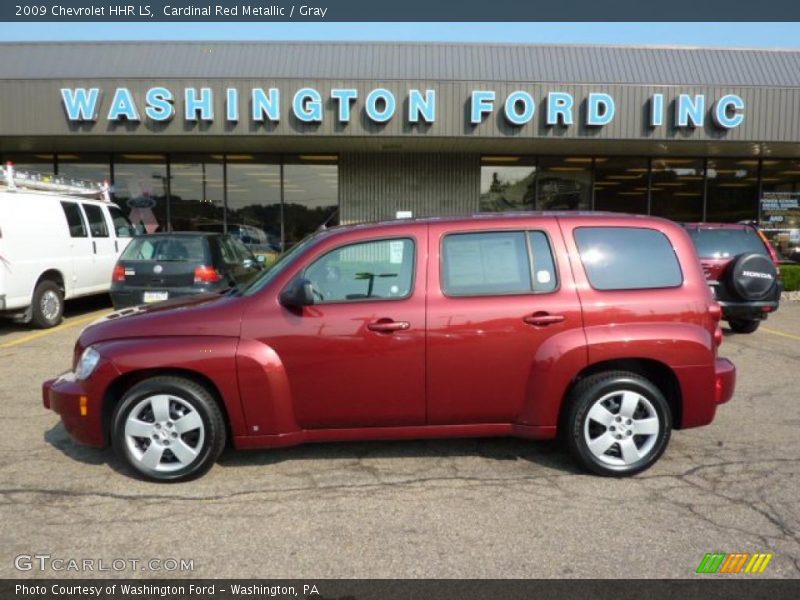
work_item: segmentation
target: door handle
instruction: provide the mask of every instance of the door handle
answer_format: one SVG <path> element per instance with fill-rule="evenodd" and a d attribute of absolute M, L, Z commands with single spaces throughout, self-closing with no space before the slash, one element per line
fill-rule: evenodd
<path fill-rule="evenodd" d="M 393 333 L 391 332 L 406 330 L 410 328 L 410 323 L 405 321 L 395 321 L 386 319 L 370 323 L 366 326 L 369 330 L 381 333 Z"/>
<path fill-rule="evenodd" d="M 97 250 L 96 241 L 92 241 L 93 247 L 93 253 L 96 254 L 97 254 Z"/>
<path fill-rule="evenodd" d="M 115 240 L 115 252 L 119 252 L 118 245 L 118 240 Z"/>
<path fill-rule="evenodd" d="M 551 314 L 544 312 L 538 312 L 524 317 L 523 316 L 523 321 L 527 324 L 541 327 L 562 322 L 567 318 L 563 315 L 557 314 Z"/>

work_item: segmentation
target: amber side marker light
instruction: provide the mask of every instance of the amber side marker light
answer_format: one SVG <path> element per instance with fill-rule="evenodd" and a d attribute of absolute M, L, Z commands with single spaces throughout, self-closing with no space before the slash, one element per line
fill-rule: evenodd
<path fill-rule="evenodd" d="M 80 414 L 83 418 L 88 415 L 88 396 L 82 395 L 79 398 L 79 408 Z"/>

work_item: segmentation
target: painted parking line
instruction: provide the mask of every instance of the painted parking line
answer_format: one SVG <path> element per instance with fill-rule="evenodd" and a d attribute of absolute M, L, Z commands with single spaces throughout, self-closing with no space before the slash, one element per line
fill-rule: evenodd
<path fill-rule="evenodd" d="M 99 314 L 95 314 L 78 319 L 63 323 L 63 324 L 53 328 L 37 332 L 11 341 L 0 345 L 0 349 L 10 348 L 30 341 L 62 331 L 90 321 L 96 320 L 108 314 L 113 311 L 107 311 Z"/>
<path fill-rule="evenodd" d="M 760 330 L 770 334 L 788 338 L 800 341 L 800 336 L 783 332 L 782 331 L 774 330 L 769 328 L 761 327 Z"/>

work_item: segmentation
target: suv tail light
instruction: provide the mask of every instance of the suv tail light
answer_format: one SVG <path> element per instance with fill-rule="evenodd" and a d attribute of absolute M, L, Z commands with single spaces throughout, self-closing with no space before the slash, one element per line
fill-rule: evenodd
<path fill-rule="evenodd" d="M 770 257 L 777 268 L 779 267 L 780 261 L 779 257 L 775 249 L 769 240 L 766 236 L 761 229 L 755 228 L 758 235 L 762 241 L 765 245 L 769 253 Z"/>
<path fill-rule="evenodd" d="M 125 282 L 125 270 L 123 266 L 119 264 L 117 264 L 114 269 L 112 279 L 113 282 Z"/>
<path fill-rule="evenodd" d="M 722 316 L 721 304 L 714 302 L 708 305 L 708 312 L 714 323 L 714 327 L 715 327 L 713 336 L 715 344 L 718 348 L 720 346 L 723 340 L 723 335 L 720 323 Z"/>
<path fill-rule="evenodd" d="M 194 272 L 194 284 L 207 283 L 215 283 L 221 280 L 221 276 L 217 270 L 210 266 L 205 265 L 197 266 Z"/>

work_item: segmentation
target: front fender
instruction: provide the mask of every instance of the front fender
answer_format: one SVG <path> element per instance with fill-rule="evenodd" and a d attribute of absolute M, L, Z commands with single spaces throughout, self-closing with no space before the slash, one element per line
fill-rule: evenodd
<path fill-rule="evenodd" d="M 226 410 L 233 435 L 242 435 L 246 430 L 236 371 L 236 351 L 239 338 L 216 336 L 168 336 L 164 337 L 123 339 L 97 343 L 93 345 L 104 358 L 110 361 L 123 377 L 142 371 L 183 371 L 195 374 L 210 381 L 217 389 Z"/>

